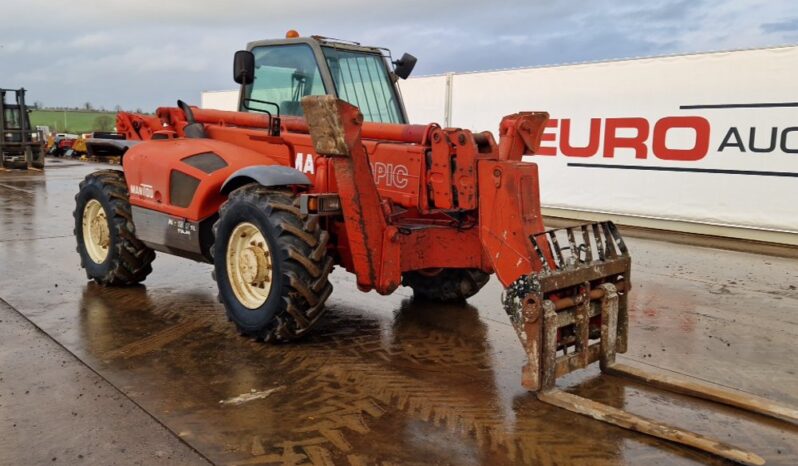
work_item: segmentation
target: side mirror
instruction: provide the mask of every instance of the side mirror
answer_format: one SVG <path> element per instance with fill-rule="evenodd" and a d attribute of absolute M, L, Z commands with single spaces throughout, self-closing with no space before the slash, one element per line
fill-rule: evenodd
<path fill-rule="evenodd" d="M 245 50 L 240 50 L 234 53 L 234 81 L 241 85 L 251 84 L 254 80 L 255 62 L 254 56 L 252 52 Z"/>
<path fill-rule="evenodd" d="M 403 79 L 407 79 L 411 73 L 417 61 L 417 58 L 405 52 L 400 59 L 393 62 L 394 66 L 395 64 L 394 72 L 397 76 Z"/>

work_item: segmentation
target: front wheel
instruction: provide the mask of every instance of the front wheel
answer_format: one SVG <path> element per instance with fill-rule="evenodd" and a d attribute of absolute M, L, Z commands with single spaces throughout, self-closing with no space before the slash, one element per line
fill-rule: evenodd
<path fill-rule="evenodd" d="M 115 170 L 102 170 L 88 175 L 80 184 L 79 193 L 75 196 L 76 206 L 73 214 L 75 223 L 74 232 L 77 242 L 77 251 L 80 255 L 81 265 L 86 271 L 87 277 L 105 285 L 132 285 L 143 281 L 152 270 L 151 264 L 155 257 L 155 252 L 136 238 L 128 196 L 128 192 L 123 173 Z"/>
<path fill-rule="evenodd" d="M 213 227 L 215 239 L 211 253 L 214 260 L 214 276 L 217 282 L 220 300 L 241 334 L 265 341 L 283 341 L 292 340 L 304 335 L 323 314 L 325 302 L 333 290 L 327 278 L 334 264 L 326 252 L 330 234 L 320 228 L 318 218 L 302 215 L 297 207 L 296 198 L 290 193 L 271 190 L 258 185 L 247 185 L 232 192 L 220 210 L 220 218 Z"/>

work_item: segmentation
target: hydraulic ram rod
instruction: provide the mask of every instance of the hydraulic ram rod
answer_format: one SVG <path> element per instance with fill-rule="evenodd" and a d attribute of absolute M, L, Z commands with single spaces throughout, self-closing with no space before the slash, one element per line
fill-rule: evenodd
<path fill-rule="evenodd" d="M 364 139 L 371 139 L 400 142 L 408 143 L 421 144 L 427 139 L 430 127 L 426 125 L 404 124 L 377 123 L 373 122 L 363 122 L 361 126 L 361 137 Z M 282 121 L 282 125 L 287 131 L 297 133 L 309 133 L 307 120 L 303 118 L 284 117 Z"/>

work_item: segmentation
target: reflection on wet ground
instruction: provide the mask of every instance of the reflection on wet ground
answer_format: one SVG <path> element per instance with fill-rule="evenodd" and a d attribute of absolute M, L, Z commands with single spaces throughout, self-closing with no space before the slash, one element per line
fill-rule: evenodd
<path fill-rule="evenodd" d="M 415 301 L 406 288 L 389 297 L 359 293 L 347 273 L 334 272 L 330 312 L 311 337 L 293 345 L 263 345 L 236 335 L 217 301 L 209 266 L 160 254 L 145 286 L 113 289 L 87 282 L 74 251 L 71 212 L 78 181 L 95 167 L 73 164 L 39 174 L 0 174 L 0 296 L 197 450 L 215 462 L 230 464 L 567 464 L 721 463 L 710 456 L 596 422 L 540 403 L 520 387 L 520 369 L 525 357 L 499 304 L 500 287 L 494 280 L 466 306 L 447 306 Z M 798 323 L 798 264 L 793 260 L 631 239 L 636 281 L 632 297 L 630 350 L 623 360 L 674 371 L 798 405 L 798 378 L 794 364 Z M 798 464 L 798 427 L 653 389 L 590 369 L 561 379 L 559 385 L 581 395 L 714 437 L 759 453 L 771 464 Z"/>

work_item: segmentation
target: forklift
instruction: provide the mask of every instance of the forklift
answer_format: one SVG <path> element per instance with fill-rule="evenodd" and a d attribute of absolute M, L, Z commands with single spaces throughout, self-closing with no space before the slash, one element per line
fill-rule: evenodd
<path fill-rule="evenodd" d="M 25 89 L 0 89 L 0 168 L 11 169 L 44 169 L 43 139 L 41 134 L 30 125 L 29 110 L 25 102 Z M 5 101 L 8 93 L 10 102 Z"/>

